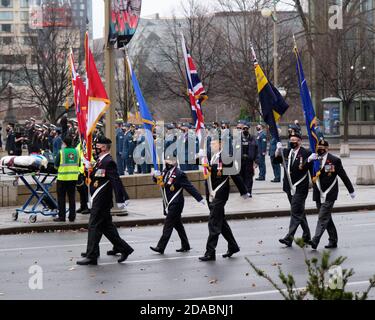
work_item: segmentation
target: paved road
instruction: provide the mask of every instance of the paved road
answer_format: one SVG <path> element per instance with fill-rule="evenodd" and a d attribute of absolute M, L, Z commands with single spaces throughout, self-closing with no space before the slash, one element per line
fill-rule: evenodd
<path fill-rule="evenodd" d="M 216 262 L 204 263 L 197 260 L 203 252 L 207 235 L 207 224 L 187 224 L 186 227 L 193 249 L 190 253 L 179 254 L 174 251 L 180 246 L 175 232 L 163 257 L 148 250 L 150 245 L 155 245 L 161 231 L 161 226 L 145 227 L 129 229 L 124 228 L 119 231 L 131 244 L 136 250 L 126 263 L 120 265 L 114 258 L 105 255 L 105 251 L 111 247 L 104 238 L 101 247 L 102 256 L 98 266 L 83 267 L 75 264 L 80 254 L 85 248 L 87 232 L 66 232 L 1 236 L 0 249 L 0 299 L 199 299 L 280 299 L 280 297 L 266 281 L 257 277 L 247 264 L 243 257 L 248 257 L 258 266 L 276 278 L 277 270 L 276 264 L 280 264 L 285 271 L 293 273 L 297 281 L 297 286 L 305 286 L 306 269 L 303 260 L 303 253 L 299 247 L 283 248 L 276 240 L 284 235 L 288 224 L 288 218 L 271 218 L 267 219 L 241 220 L 230 222 L 242 251 L 231 259 L 224 259 L 218 255 Z M 349 257 L 344 266 L 353 267 L 356 273 L 351 279 L 348 289 L 361 290 L 367 286 L 367 281 L 375 271 L 375 235 L 375 212 L 335 214 L 335 219 L 338 228 L 340 240 L 338 249 L 332 251 L 334 256 L 344 255 Z M 27 271 L 33 263 L 43 268 L 43 290 L 30 290 L 28 286 L 30 275 Z M 308 256 L 319 256 L 327 239 L 326 235 L 322 240 L 320 250 L 314 251 L 307 249 Z M 222 237 L 219 241 L 218 254 L 227 251 Z M 310 227 L 315 230 L 316 216 L 309 216 Z M 375 299 L 375 290 L 370 297 Z"/>

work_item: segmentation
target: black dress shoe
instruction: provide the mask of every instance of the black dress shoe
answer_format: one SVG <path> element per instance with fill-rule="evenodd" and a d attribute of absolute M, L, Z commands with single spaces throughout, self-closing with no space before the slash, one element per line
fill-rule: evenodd
<path fill-rule="evenodd" d="M 204 262 L 209 261 L 214 261 L 216 260 L 216 256 L 214 255 L 205 255 L 201 257 L 199 257 L 199 260 Z"/>
<path fill-rule="evenodd" d="M 69 218 L 69 222 L 74 222 L 75 221 L 75 217 L 73 218 Z"/>
<path fill-rule="evenodd" d="M 318 243 L 314 242 L 315 241 L 310 241 L 310 246 L 311 244 L 312 249 L 316 250 L 318 246 Z"/>
<path fill-rule="evenodd" d="M 66 222 L 66 220 L 65 219 L 61 219 L 57 217 L 58 218 L 54 218 L 53 221 L 56 222 Z"/>
<path fill-rule="evenodd" d="M 224 258 L 229 258 L 234 254 L 240 251 L 240 249 L 238 248 L 234 250 L 229 250 L 224 254 L 221 256 Z"/>
<path fill-rule="evenodd" d="M 82 252 L 81 255 L 81 257 L 86 258 L 87 257 L 87 253 L 86 252 Z M 100 256 L 99 254 L 98 257 Z"/>
<path fill-rule="evenodd" d="M 281 181 L 277 179 L 273 179 L 273 180 L 270 181 L 274 183 L 278 183 Z"/>
<path fill-rule="evenodd" d="M 85 210 L 81 211 L 81 214 L 85 215 L 86 214 L 90 214 L 91 213 L 90 209 L 83 209 Z"/>
<path fill-rule="evenodd" d="M 121 253 L 121 257 L 118 259 L 118 263 L 121 263 L 125 261 L 128 257 L 134 250 L 133 249 L 129 252 L 125 253 Z"/>
<path fill-rule="evenodd" d="M 111 256 L 115 256 L 121 252 L 114 250 L 109 250 L 108 252 L 107 250 L 107 255 Z"/>
<path fill-rule="evenodd" d="M 265 178 L 259 178 L 259 177 L 254 180 L 258 181 L 265 181 Z"/>
<path fill-rule="evenodd" d="M 76 210 L 76 213 L 80 213 L 85 209 L 79 208 L 80 209 Z"/>
<path fill-rule="evenodd" d="M 324 247 L 327 249 L 330 249 L 337 248 L 337 243 L 330 243 Z"/>
<path fill-rule="evenodd" d="M 279 238 L 279 242 L 287 246 L 287 247 L 291 247 L 292 245 L 292 241 L 288 240 L 284 238 L 280 239 Z"/>
<path fill-rule="evenodd" d="M 181 249 L 176 249 L 176 252 L 187 252 L 191 250 L 191 248 L 179 248 Z"/>
<path fill-rule="evenodd" d="M 150 249 L 153 251 L 160 253 L 160 254 L 164 254 L 164 250 L 158 247 L 154 247 L 150 246 Z"/>
<path fill-rule="evenodd" d="M 86 258 L 82 260 L 76 262 L 78 266 L 79 265 L 97 265 L 97 259 L 92 259 Z"/>

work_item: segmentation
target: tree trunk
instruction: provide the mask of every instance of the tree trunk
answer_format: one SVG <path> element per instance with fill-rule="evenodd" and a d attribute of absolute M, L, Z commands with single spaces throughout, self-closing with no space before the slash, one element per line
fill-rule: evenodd
<path fill-rule="evenodd" d="M 344 136 L 343 134 L 344 143 L 347 143 L 349 138 L 349 112 L 350 102 L 343 102 L 343 113 L 344 131 Z"/>

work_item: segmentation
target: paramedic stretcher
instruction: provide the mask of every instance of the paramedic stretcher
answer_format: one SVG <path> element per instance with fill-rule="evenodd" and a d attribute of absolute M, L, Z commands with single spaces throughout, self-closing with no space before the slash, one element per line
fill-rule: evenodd
<path fill-rule="evenodd" d="M 30 192 L 30 195 L 21 208 L 16 209 L 12 214 L 13 219 L 15 222 L 18 218 L 19 213 L 28 214 L 29 216 L 29 222 L 33 223 L 36 222 L 38 213 L 44 216 L 56 216 L 58 213 L 58 207 L 57 202 L 49 191 L 57 178 L 56 170 L 53 166 L 53 155 L 45 153 L 44 155 L 34 154 L 27 156 L 7 156 L 0 159 L 0 174 L 14 177 L 13 186 L 18 185 L 18 181 L 21 180 Z"/>

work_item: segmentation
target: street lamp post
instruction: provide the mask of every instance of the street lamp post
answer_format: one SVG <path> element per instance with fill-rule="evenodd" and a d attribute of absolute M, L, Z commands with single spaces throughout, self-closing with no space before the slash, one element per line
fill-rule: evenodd
<path fill-rule="evenodd" d="M 116 101 L 114 77 L 115 77 L 114 64 L 114 49 L 107 43 L 104 53 L 105 57 L 105 84 L 108 96 L 111 102 L 111 106 L 108 110 L 106 114 L 105 127 L 105 132 L 106 136 L 112 140 L 111 152 L 111 156 L 116 160 L 116 149 L 114 123 L 115 125 L 115 105 Z M 110 24 L 111 2 L 110 0 L 104 0 L 105 8 L 105 16 L 104 39 L 107 39 L 109 32 Z"/>
<path fill-rule="evenodd" d="M 271 17 L 273 21 L 273 42 L 274 42 L 273 46 L 274 50 L 273 49 L 274 71 L 274 85 L 277 89 L 278 85 L 278 42 L 277 21 L 278 23 L 277 17 L 277 13 L 276 6 L 279 0 L 274 0 L 273 3 L 273 8 L 263 8 L 261 11 L 262 16 L 266 18 L 267 18 Z"/>

